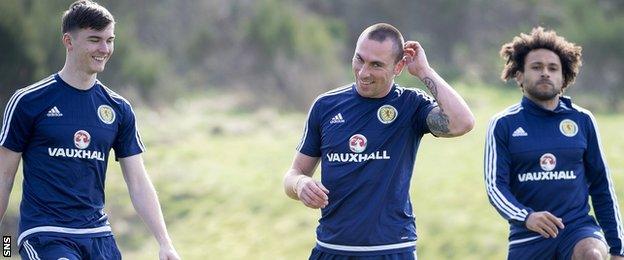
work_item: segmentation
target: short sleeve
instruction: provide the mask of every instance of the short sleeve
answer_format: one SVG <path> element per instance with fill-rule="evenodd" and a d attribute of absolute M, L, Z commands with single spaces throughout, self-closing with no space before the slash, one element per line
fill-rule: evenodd
<path fill-rule="evenodd" d="M 33 117 L 28 115 L 26 110 L 27 106 L 24 104 L 24 100 L 22 100 L 23 94 L 18 90 L 10 99 L 4 111 L 3 122 L 0 137 L 0 145 L 15 152 L 23 152 L 26 148 L 32 134 Z"/>
<path fill-rule="evenodd" d="M 422 90 L 418 89 L 414 89 L 414 96 L 410 99 L 416 107 L 413 118 L 413 127 L 415 132 L 423 135 L 430 132 L 430 130 L 427 124 L 427 118 L 432 109 L 438 106 L 435 99 Z"/>
<path fill-rule="evenodd" d="M 135 114 L 131 106 L 127 103 L 123 102 L 121 108 L 121 121 L 115 141 L 113 145 L 114 150 L 116 155 L 116 159 L 123 158 L 138 154 L 144 152 L 145 148 L 142 142 L 139 132 L 137 128 Z"/>
<path fill-rule="evenodd" d="M 306 155 L 313 157 L 321 157 L 321 150 L 320 148 L 321 144 L 320 121 L 319 117 L 320 111 L 320 106 L 318 98 L 311 107 L 307 117 L 306 123 L 304 127 L 303 135 L 299 144 L 296 149 L 300 152 Z"/>

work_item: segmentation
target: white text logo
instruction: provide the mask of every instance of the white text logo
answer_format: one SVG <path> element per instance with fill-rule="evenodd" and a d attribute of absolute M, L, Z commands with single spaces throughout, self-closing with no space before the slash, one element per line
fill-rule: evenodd
<path fill-rule="evenodd" d="M 571 180 L 576 179 L 577 176 L 575 175 L 574 171 L 550 171 L 546 172 L 531 172 L 517 175 L 520 182 L 534 181 L 553 180 Z"/>
<path fill-rule="evenodd" d="M 59 148 L 48 148 L 49 156 L 54 157 L 78 158 L 81 159 L 95 159 L 99 161 L 105 161 L 104 153 L 97 151 L 81 150 L 77 149 Z"/>
<path fill-rule="evenodd" d="M 330 153 L 326 155 L 329 162 L 344 162 L 342 163 L 351 162 L 364 162 L 370 160 L 389 160 L 390 157 L 385 150 L 383 151 L 377 151 L 369 154 L 355 153 Z"/>

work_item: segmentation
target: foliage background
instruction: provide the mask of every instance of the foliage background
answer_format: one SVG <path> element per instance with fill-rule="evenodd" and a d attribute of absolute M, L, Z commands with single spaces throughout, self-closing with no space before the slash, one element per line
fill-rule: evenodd
<path fill-rule="evenodd" d="M 537 25 L 552 29 L 583 47 L 584 64 L 577 83 L 569 93 L 587 96 L 589 107 L 615 113 L 622 110 L 624 51 L 620 46 L 624 39 L 624 2 L 616 0 L 573 0 L 567 1 L 545 0 L 454 1 L 450 0 L 390 0 L 386 1 L 314 0 L 150 0 L 122 1 L 101 0 L 115 16 L 118 23 L 115 54 L 101 77 L 106 83 L 135 100 L 157 107 L 166 106 L 171 98 L 191 90 L 240 90 L 257 96 L 254 108 L 270 102 L 284 109 L 305 110 L 313 97 L 322 91 L 351 80 L 349 65 L 355 41 L 364 28 L 376 22 L 388 22 L 398 27 L 407 39 L 416 39 L 423 44 L 433 65 L 450 81 L 483 82 L 493 85 L 502 85 L 499 79 L 502 61 L 498 56 L 500 46 L 522 31 L 527 33 Z M 60 41 L 60 16 L 71 2 L 66 0 L 37 1 L 33 0 L 0 0 L 0 48 L 6 51 L 0 60 L 0 100 L 5 101 L 17 89 L 59 70 L 63 63 L 65 51 Z"/>
<path fill-rule="evenodd" d="M 420 259 L 505 259 L 507 225 L 487 202 L 482 179 L 482 157 L 485 127 L 490 116 L 520 99 L 520 93 L 512 84 L 499 81 L 502 62 L 498 55 L 499 47 L 520 32 L 528 32 L 537 25 L 556 30 L 568 39 L 583 46 L 584 65 L 575 85 L 567 92 L 581 105 L 597 112 L 606 152 L 619 197 L 624 197 L 623 139 L 619 137 L 624 121 L 622 99 L 624 95 L 623 77 L 624 3 L 616 0 L 524 1 L 502 0 L 498 1 L 402 0 L 375 1 L 325 0 L 166 0 L 102 1 L 117 18 L 115 52 L 100 80 L 130 99 L 137 110 L 141 130 L 149 150 L 145 155 L 147 167 L 159 193 L 170 232 L 181 255 L 187 259 L 305 259 L 314 244 L 314 231 L 319 213 L 287 198 L 282 191 L 281 178 L 290 163 L 302 129 L 306 110 L 316 95 L 351 81 L 350 62 L 356 38 L 365 27 L 376 22 L 389 22 L 398 27 L 407 39 L 417 39 L 423 44 L 431 64 L 464 95 L 477 117 L 477 127 L 464 137 L 449 140 L 426 137 L 421 145 L 412 184 L 412 195 L 419 235 L 418 251 Z M 63 66 L 65 52 L 60 42 L 60 15 L 72 1 L 0 0 L 0 48 L 5 51 L 0 57 L 0 100 L 4 105 L 14 91 L 59 70 Z M 120 246 L 126 259 L 155 259 L 157 245 L 132 208 L 118 166 L 111 162 L 107 183 L 107 209 Z M 0 226 L 2 235 L 15 235 L 21 178 L 21 170 L 11 196 L 9 210 Z M 397 81 L 406 86 L 423 87 L 421 83 L 404 73 Z"/>

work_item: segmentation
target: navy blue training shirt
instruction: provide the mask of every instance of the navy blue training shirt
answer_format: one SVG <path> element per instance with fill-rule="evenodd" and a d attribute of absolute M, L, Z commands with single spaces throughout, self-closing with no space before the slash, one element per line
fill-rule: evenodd
<path fill-rule="evenodd" d="M 107 215 L 103 212 L 105 176 L 110 149 L 114 149 L 117 158 L 123 158 L 144 152 L 144 148 L 135 124 L 135 116 L 129 103 L 120 96 L 104 86 L 98 80 L 89 90 L 81 90 L 71 87 L 56 74 L 28 87 L 17 90 L 8 103 L 4 115 L 2 128 L 0 134 L 0 145 L 15 152 L 22 152 L 24 178 L 22 200 L 20 206 L 20 219 L 18 245 L 30 235 L 45 233 L 91 237 L 112 235 Z"/>
<path fill-rule="evenodd" d="M 437 105 L 433 99 L 420 90 L 403 88 L 394 84 L 386 97 L 377 99 L 362 97 L 357 93 L 355 83 L 320 95 L 314 102 L 310 110 L 302 139 L 296 150 L 306 155 L 321 158 L 321 182 L 329 191 L 329 204 L 323 209 L 317 230 L 317 248 L 324 252 L 353 255 L 374 255 L 413 251 L 416 243 L 416 228 L 409 195 L 409 188 L 418 146 L 423 135 L 429 132 L 426 122 L 427 115 Z"/>
<path fill-rule="evenodd" d="M 539 234 L 526 228 L 525 223 L 528 214 L 535 211 L 547 211 L 562 219 L 565 225 L 595 221 L 590 215 L 589 197 L 591 197 L 595 215 L 604 233 L 612 255 L 624 255 L 624 229 L 610 172 L 601 149 L 600 138 L 595 119 L 589 111 L 573 104 L 569 98 L 561 97 L 557 109 L 550 111 L 542 108 L 524 96 L 520 103 L 510 107 L 492 118 L 487 133 L 485 149 L 485 180 L 487 193 L 491 203 L 502 216 L 511 223 L 510 244 L 527 242 L 539 238 Z"/>

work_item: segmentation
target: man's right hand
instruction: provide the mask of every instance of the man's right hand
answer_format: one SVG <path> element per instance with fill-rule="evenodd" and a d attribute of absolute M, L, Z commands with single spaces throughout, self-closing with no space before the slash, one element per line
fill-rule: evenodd
<path fill-rule="evenodd" d="M 526 220 L 526 227 L 530 230 L 534 231 L 540 234 L 545 238 L 553 237 L 554 238 L 558 235 L 559 229 L 563 229 L 564 225 L 561 218 L 555 216 L 549 212 L 545 211 L 539 212 L 534 212 L 529 215 Z"/>
<path fill-rule="evenodd" d="M 328 198 L 327 194 L 329 193 L 328 189 L 324 187 L 320 181 L 315 181 L 312 177 L 305 176 L 300 179 L 296 184 L 296 192 L 299 199 L 306 206 L 314 209 L 323 208 L 328 205 Z"/>

